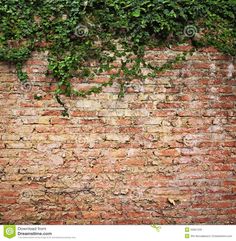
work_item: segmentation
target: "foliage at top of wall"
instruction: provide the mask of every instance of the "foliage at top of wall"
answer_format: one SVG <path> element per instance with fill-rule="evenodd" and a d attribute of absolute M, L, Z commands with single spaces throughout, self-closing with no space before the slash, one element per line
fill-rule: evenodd
<path fill-rule="evenodd" d="M 157 67 L 143 59 L 145 47 L 150 46 L 159 46 L 182 43 L 191 40 L 195 48 L 209 45 L 214 46 L 226 54 L 236 56 L 236 0 L 115 0 L 1 0 L 0 9 L 0 61 L 7 61 L 15 64 L 17 69 L 18 77 L 22 82 L 27 82 L 27 74 L 22 71 L 22 66 L 34 50 L 49 50 L 49 72 L 52 77 L 57 80 L 58 85 L 56 95 L 64 94 L 68 96 L 73 95 L 84 96 L 101 91 L 102 87 L 109 85 L 116 79 L 121 87 L 120 96 L 122 96 L 126 85 L 132 78 L 146 78 L 140 69 L 144 67 L 150 70 L 149 76 L 154 77 L 157 72 L 170 68 L 175 63 L 185 59 L 185 55 L 179 55 L 175 59 L 168 61 L 165 65 Z M 71 87 L 71 78 L 75 76 L 82 78 L 92 79 L 96 74 L 116 68 L 113 63 L 117 59 L 121 60 L 121 64 L 116 74 L 111 75 L 111 80 L 87 91 L 75 90 Z M 92 68 L 87 65 L 92 61 L 96 62 L 96 67 Z M 40 43 L 48 43 L 43 48 Z"/>

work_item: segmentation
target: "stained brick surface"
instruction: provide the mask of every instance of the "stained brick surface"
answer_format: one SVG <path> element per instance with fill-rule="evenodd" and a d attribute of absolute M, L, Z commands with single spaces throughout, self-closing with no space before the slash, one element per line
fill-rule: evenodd
<path fill-rule="evenodd" d="M 18 81 L 13 66 L 0 63 L 0 223 L 31 224 L 35 223 L 44 224 L 142 224 L 192 223 L 219 224 L 236 223 L 236 150 L 235 146 L 236 126 L 235 110 L 236 90 L 235 64 L 231 58 L 223 55 L 210 47 L 199 51 L 182 63 L 152 79 L 147 79 L 142 82 L 134 79 L 127 89 L 127 93 L 121 101 L 116 97 L 119 90 L 116 84 L 97 95 L 92 95 L 87 98 L 63 98 L 69 110 L 70 117 L 61 117 L 62 108 L 51 94 L 55 87 L 54 81 L 45 75 L 47 67 L 46 53 L 35 53 L 25 66 L 33 88 L 24 89 Z M 188 50 L 188 46 L 162 50 L 148 50 L 146 56 L 153 64 L 160 64 L 179 53 Z M 76 79 L 73 82 L 75 86 L 85 89 L 93 83 Z M 96 78 L 93 82 L 99 83 L 109 78 L 107 73 Z M 41 100 L 34 100 L 34 94 L 42 96 Z"/>

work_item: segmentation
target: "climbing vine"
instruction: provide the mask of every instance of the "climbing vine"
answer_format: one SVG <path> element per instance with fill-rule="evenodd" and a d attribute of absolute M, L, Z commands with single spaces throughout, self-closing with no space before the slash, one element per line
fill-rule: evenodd
<path fill-rule="evenodd" d="M 155 66 L 145 60 L 144 56 L 146 47 L 167 46 L 191 41 L 194 46 L 189 55 L 197 48 L 210 45 L 214 46 L 224 53 L 235 56 L 236 52 L 236 0 L 230 0 L 132 0 L 1 0 L 0 9 L 0 60 L 15 64 L 19 80 L 23 83 L 27 82 L 28 76 L 22 69 L 25 62 L 31 55 L 32 51 L 48 50 L 48 74 L 57 81 L 56 97 L 59 103 L 64 105 L 59 96 L 63 94 L 67 96 L 75 95 L 84 97 L 93 93 L 99 93 L 103 87 L 110 85 L 115 81 L 120 84 L 120 98 L 124 95 L 127 83 L 134 78 L 156 77 L 156 73 L 169 69 L 177 62 L 185 60 L 186 54 L 179 55 L 162 66 Z M 74 89 L 70 80 L 75 77 L 82 79 L 93 79 L 100 73 L 113 70 L 110 80 L 86 91 Z M 142 68 L 150 69 L 149 75 L 143 74 Z M 121 63 L 118 67 L 114 64 L 118 59 Z M 96 63 L 91 67 L 90 62 Z"/>

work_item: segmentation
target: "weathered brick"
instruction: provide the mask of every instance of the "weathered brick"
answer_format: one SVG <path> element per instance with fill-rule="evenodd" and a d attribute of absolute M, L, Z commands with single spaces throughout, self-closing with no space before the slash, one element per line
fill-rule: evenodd
<path fill-rule="evenodd" d="M 63 108 L 53 99 L 53 92 L 56 88 L 56 82 L 45 75 L 47 64 L 47 54 L 35 52 L 27 62 L 26 67 L 30 80 L 36 83 L 30 92 L 24 93 L 19 86 L 14 67 L 0 63 L 0 178 L 0 223 L 30 224 L 36 222 L 42 224 L 149 224 L 154 223 L 165 224 L 170 223 L 185 224 L 236 224 L 235 214 L 236 198 L 235 166 L 236 160 L 236 116 L 235 74 L 228 78 L 228 67 L 233 60 L 214 49 L 210 47 L 199 50 L 187 58 L 190 61 L 177 64 L 171 69 L 141 82 L 136 79 L 132 80 L 123 99 L 118 98 L 119 86 L 116 82 L 110 87 L 104 88 L 101 94 L 93 94 L 86 98 L 62 97 L 69 111 L 70 117 L 62 117 Z M 189 51 L 193 46 L 183 45 L 170 48 L 158 48 L 148 49 L 145 56 L 147 60 L 158 66 L 181 52 Z M 109 79 L 110 71 L 85 84 L 78 78 L 72 79 L 72 85 L 79 89 L 87 89 Z M 42 100 L 33 99 L 36 93 L 42 94 Z M 87 63 L 92 67 L 98 63 Z M 148 73 L 148 69 L 143 69 L 143 73 Z M 117 60 L 116 67 L 121 64 Z M 169 202 L 171 198 L 175 204 Z"/>

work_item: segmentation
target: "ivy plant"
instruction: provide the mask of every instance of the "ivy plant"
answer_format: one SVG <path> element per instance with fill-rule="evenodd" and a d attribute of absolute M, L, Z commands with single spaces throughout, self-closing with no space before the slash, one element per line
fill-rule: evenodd
<path fill-rule="evenodd" d="M 138 0 L 5 0 L 1 0 L 0 9 L 0 61 L 9 62 L 15 64 L 19 80 L 24 83 L 28 81 L 27 74 L 22 69 L 25 62 L 31 55 L 32 51 L 48 51 L 49 75 L 57 81 L 56 98 L 61 105 L 65 107 L 59 95 L 69 96 L 74 95 L 84 97 L 93 93 L 99 93 L 104 86 L 112 85 L 115 80 L 120 84 L 120 90 L 119 97 L 123 96 L 127 85 L 132 79 L 137 78 L 155 77 L 157 73 L 169 69 L 176 63 L 185 59 L 187 54 L 180 55 L 161 66 L 157 67 L 146 61 L 144 57 L 146 47 L 156 47 L 182 43 L 191 40 L 194 47 L 189 54 L 193 52 L 196 48 L 210 45 L 229 55 L 236 56 L 236 0 Z M 115 74 L 111 74 L 110 80 L 88 90 L 82 90 L 74 89 L 71 83 L 73 77 L 92 80 L 97 74 L 115 69 Z M 150 70 L 149 75 L 144 75 L 142 71 L 143 67 Z M 122 63 L 118 68 L 114 63 L 117 59 Z M 88 67 L 91 61 L 96 63 L 95 67 Z"/>

